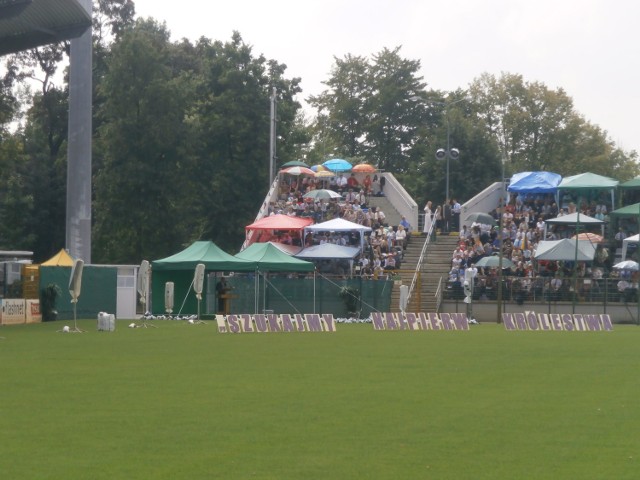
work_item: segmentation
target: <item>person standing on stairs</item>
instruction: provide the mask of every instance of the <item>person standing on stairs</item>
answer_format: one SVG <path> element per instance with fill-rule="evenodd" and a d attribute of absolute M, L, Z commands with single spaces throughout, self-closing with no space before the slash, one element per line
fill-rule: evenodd
<path fill-rule="evenodd" d="M 431 209 L 432 207 L 432 202 L 428 200 L 424 208 L 425 215 L 424 220 L 423 233 L 428 234 L 432 227 L 433 219 L 433 213 Z"/>
<path fill-rule="evenodd" d="M 444 204 L 442 209 L 443 215 L 443 221 L 442 232 L 447 234 L 451 231 L 452 213 L 452 207 L 450 199 L 447 199 Z"/>
<path fill-rule="evenodd" d="M 460 223 L 461 205 L 457 200 L 456 198 L 453 198 L 451 204 L 452 202 L 452 212 L 453 218 L 452 227 L 453 231 L 459 232 L 460 230 Z"/>

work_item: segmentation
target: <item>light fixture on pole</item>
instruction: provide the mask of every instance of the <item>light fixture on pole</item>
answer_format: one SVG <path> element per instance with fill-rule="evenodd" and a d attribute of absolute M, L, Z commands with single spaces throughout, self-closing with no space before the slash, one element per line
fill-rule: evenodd
<path fill-rule="evenodd" d="M 446 173 L 445 196 L 445 201 L 450 200 L 449 193 L 450 161 L 451 159 L 456 160 L 458 159 L 460 154 L 458 148 L 449 148 L 450 139 L 449 126 L 447 119 L 447 149 L 440 148 L 436 152 L 436 160 L 442 160 L 446 159 Z"/>

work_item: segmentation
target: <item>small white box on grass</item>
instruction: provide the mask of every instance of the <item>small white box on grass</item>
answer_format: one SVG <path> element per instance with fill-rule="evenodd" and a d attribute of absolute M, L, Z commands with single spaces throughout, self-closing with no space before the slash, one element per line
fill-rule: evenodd
<path fill-rule="evenodd" d="M 115 331 L 115 315 L 104 312 L 99 312 L 97 319 L 97 331 Z"/>

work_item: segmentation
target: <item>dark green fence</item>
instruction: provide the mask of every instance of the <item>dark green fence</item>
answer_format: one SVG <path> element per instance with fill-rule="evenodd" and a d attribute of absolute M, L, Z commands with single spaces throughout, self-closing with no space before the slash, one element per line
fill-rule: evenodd
<path fill-rule="evenodd" d="M 369 280 L 358 277 L 349 279 L 320 277 L 304 276 L 300 277 L 264 276 L 245 275 L 229 277 L 228 282 L 233 289 L 231 293 L 235 296 L 231 304 L 231 313 L 250 313 L 268 311 L 278 314 L 287 313 L 330 313 L 339 318 L 351 316 L 349 310 L 355 306 L 354 312 L 362 318 L 367 317 L 373 311 L 389 312 L 393 280 Z M 356 305 L 349 305 L 350 296 Z M 351 294 L 342 291 L 346 286 Z"/>
<path fill-rule="evenodd" d="M 77 305 L 77 318 L 97 318 L 97 314 L 102 311 L 107 312 L 116 312 L 117 300 L 117 267 L 100 267 L 87 265 L 83 268 L 81 293 Z M 51 284 L 57 284 L 61 292 L 56 301 L 57 319 L 62 320 L 73 319 L 73 306 L 68 288 L 71 271 L 71 267 L 52 267 L 40 266 L 40 290 Z"/>

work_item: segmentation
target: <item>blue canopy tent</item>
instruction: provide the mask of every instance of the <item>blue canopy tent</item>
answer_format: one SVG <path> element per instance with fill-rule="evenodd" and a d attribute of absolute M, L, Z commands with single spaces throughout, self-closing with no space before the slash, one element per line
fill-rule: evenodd
<path fill-rule="evenodd" d="M 538 171 L 536 172 L 522 172 L 514 174 L 511 178 L 510 183 L 507 189 L 509 192 L 520 193 L 551 193 L 556 194 L 562 178 L 559 174 L 543 171 Z"/>

